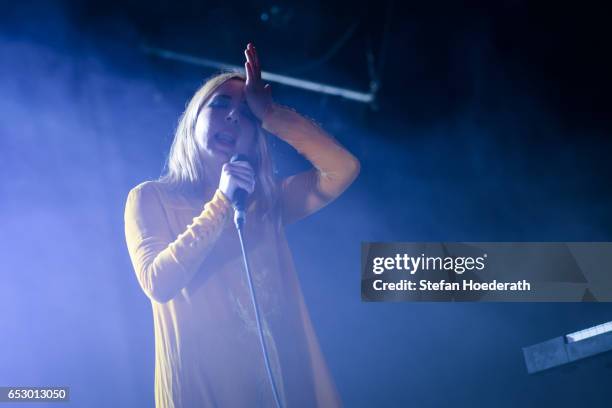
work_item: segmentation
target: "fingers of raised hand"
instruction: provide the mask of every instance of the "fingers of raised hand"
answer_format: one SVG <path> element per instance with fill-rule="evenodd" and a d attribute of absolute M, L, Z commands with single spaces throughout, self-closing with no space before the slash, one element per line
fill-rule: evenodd
<path fill-rule="evenodd" d="M 245 68 L 248 64 L 247 72 L 251 74 L 254 79 L 261 79 L 261 70 L 258 57 L 255 49 L 253 45 L 249 43 L 246 48 L 244 52 L 245 56 L 247 60 L 245 64 Z"/>
<path fill-rule="evenodd" d="M 252 69 L 249 62 L 245 62 L 244 66 L 245 66 L 246 77 L 246 81 L 247 85 L 249 85 L 251 84 L 253 80 L 253 76 Z"/>
<path fill-rule="evenodd" d="M 257 52 L 254 45 L 250 43 L 250 46 L 251 56 L 254 63 L 255 71 L 255 72 L 258 76 L 258 78 L 261 78 L 261 68 Z"/>

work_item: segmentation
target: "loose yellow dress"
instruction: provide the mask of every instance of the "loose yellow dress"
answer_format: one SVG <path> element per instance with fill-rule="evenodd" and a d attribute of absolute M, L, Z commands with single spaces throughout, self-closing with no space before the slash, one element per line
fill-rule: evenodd
<path fill-rule="evenodd" d="M 233 224 L 231 203 L 218 188 L 206 203 L 196 204 L 160 181 L 147 181 L 133 188 L 128 195 L 125 211 L 125 230 L 128 249 L 138 281 L 152 305 L 155 335 L 155 400 L 157 408 L 200 407 L 274 407 L 274 399 L 265 368 L 237 233 Z M 341 194 L 356 179 L 360 166 L 358 160 L 318 126 L 289 108 L 275 105 L 262 120 L 262 127 L 294 147 L 312 163 L 314 168 L 279 181 L 278 222 L 251 216 L 253 205 L 249 207 L 244 234 L 273 374 L 284 407 L 341 407 L 340 398 L 323 356 L 304 301 L 282 226 L 313 213 Z"/>

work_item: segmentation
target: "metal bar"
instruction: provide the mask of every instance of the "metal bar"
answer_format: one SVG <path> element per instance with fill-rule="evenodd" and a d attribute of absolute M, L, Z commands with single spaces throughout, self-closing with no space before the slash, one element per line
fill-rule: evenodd
<path fill-rule="evenodd" d="M 602 324 L 589 328 L 566 335 L 566 338 L 568 343 L 580 341 L 597 335 L 606 333 L 612 331 L 612 322 L 608 322 L 603 324 Z"/>
<path fill-rule="evenodd" d="M 269 81 L 310 91 L 333 95 L 360 102 L 369 103 L 374 100 L 374 94 L 361 92 L 306 80 L 273 73 L 262 71 L 262 79 Z M 204 58 L 153 47 L 143 46 L 142 48 L 144 52 L 158 57 L 221 70 L 231 70 L 244 71 L 244 68 L 238 66 Z"/>
<path fill-rule="evenodd" d="M 607 352 L 612 350 L 612 331 L 609 330 L 611 322 L 610 322 L 566 335 L 557 337 L 544 342 L 523 348 L 523 352 L 528 372 L 533 373 L 575 362 L 592 356 Z"/>

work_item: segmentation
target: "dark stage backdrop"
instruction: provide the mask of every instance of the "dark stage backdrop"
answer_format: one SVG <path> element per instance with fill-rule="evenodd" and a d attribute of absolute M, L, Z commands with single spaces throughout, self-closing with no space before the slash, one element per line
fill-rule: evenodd
<path fill-rule="evenodd" d="M 70 385 L 73 407 L 153 406 L 154 337 L 150 303 L 137 284 L 124 243 L 123 212 L 127 191 L 139 182 L 159 176 L 177 120 L 189 97 L 213 70 L 155 58 L 142 52 L 141 45 L 156 46 L 241 65 L 245 43 L 255 41 L 266 70 L 361 90 L 369 89 L 368 53 L 375 58 L 371 67 L 381 87 L 375 107 L 273 84 L 276 99 L 317 120 L 362 161 L 361 177 L 342 197 L 319 213 L 287 229 L 302 286 L 325 354 L 347 407 L 398 406 L 433 407 L 610 406 L 610 365 L 597 358 L 584 365 L 528 376 L 520 348 L 612 319 L 611 304 L 368 304 L 360 301 L 360 241 L 612 241 L 610 76 L 609 43 L 611 30 L 601 6 L 581 3 L 571 7 L 523 1 L 430 3 L 411 7 L 381 2 L 312 2 L 307 6 L 292 2 L 250 1 L 231 7 L 220 2 L 134 1 L 24 2 L 3 5 L 0 19 L 0 207 L 3 217 L 0 240 L 2 250 L 0 299 L 0 385 Z M 279 177 L 307 168 L 307 163 L 281 142 L 272 143 Z"/>

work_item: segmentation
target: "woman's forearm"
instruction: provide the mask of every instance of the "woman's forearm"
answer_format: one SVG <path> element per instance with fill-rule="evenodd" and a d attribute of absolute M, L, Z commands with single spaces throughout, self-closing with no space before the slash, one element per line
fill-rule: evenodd
<path fill-rule="evenodd" d="M 281 190 L 283 205 L 283 217 L 287 223 L 303 217 L 317 210 L 337 197 L 355 180 L 360 170 L 360 164 L 359 160 L 316 124 L 289 108 L 274 104 L 267 112 L 262 121 L 262 127 L 288 143 L 309 160 L 315 169 L 289 177 L 282 181 Z"/>
<path fill-rule="evenodd" d="M 262 127 L 280 138 L 292 146 L 312 163 L 314 167 L 323 172 L 337 175 L 346 184 L 350 184 L 359 172 L 360 164 L 357 158 L 353 155 L 313 121 L 304 117 L 292 109 L 278 104 L 273 104 L 262 121 Z"/>
<path fill-rule="evenodd" d="M 126 239 L 130 255 L 140 286 L 150 299 L 163 303 L 169 301 L 190 282 L 219 236 L 226 221 L 230 204 L 226 197 L 218 189 L 210 202 L 206 203 L 203 210 L 183 232 L 173 239 L 168 227 L 164 212 L 154 187 L 148 187 L 131 190 L 126 204 L 125 221 Z"/>

